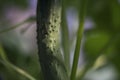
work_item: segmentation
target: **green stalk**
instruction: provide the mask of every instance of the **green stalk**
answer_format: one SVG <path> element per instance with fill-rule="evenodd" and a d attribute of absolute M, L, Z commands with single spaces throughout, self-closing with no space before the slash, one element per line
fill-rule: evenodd
<path fill-rule="evenodd" d="M 75 80 L 76 74 L 78 63 L 80 53 L 80 49 L 82 37 L 84 30 L 84 23 L 86 11 L 86 5 L 87 7 L 86 3 L 87 5 L 87 0 L 82 0 L 81 3 L 80 12 L 78 13 L 80 13 L 79 17 L 80 21 L 80 23 L 77 34 L 77 38 L 75 50 L 74 56 L 72 69 L 71 73 L 70 80 Z"/>
<path fill-rule="evenodd" d="M 66 1 L 68 0 L 63 0 L 62 3 L 62 24 L 61 28 L 62 36 L 62 44 L 64 56 L 64 59 L 66 66 L 68 74 L 69 74 L 70 68 L 70 56 L 69 43 L 69 35 L 68 26 L 67 25 L 65 12 L 67 7 L 66 5 Z"/>
<path fill-rule="evenodd" d="M 36 79 L 26 72 L 20 68 L 14 65 L 10 62 L 9 61 L 6 55 L 5 54 L 5 53 L 1 45 L 0 46 L 0 61 L 6 68 L 11 69 L 15 71 L 21 75 L 25 77 L 30 80 L 36 80 Z"/>
<path fill-rule="evenodd" d="M 2 62 L 5 66 L 11 68 L 12 69 L 21 75 L 25 77 L 30 80 L 36 80 L 36 79 L 23 70 L 20 68 L 12 64 L 8 61 L 6 62 Z"/>

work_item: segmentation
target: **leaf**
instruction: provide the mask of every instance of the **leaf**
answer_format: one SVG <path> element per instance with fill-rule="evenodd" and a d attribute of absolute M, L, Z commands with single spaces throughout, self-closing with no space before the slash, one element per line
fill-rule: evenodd
<path fill-rule="evenodd" d="M 104 31 L 96 31 L 92 30 L 94 31 L 86 34 L 86 38 L 85 43 L 84 50 L 87 56 L 87 58 L 88 60 L 93 59 L 94 59 L 101 54 L 100 51 L 101 53 L 104 47 L 105 49 L 105 47 L 108 43 L 111 38 L 111 36 L 108 32 Z"/>

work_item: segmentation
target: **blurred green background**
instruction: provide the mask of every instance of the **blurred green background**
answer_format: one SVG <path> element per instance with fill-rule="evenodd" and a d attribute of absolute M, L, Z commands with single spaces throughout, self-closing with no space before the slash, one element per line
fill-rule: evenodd
<path fill-rule="evenodd" d="M 85 26 L 83 39 L 82 43 L 80 59 L 79 64 L 79 68 L 77 72 L 77 79 L 80 80 L 79 75 L 81 74 L 82 70 L 86 70 L 84 76 L 81 80 L 120 80 L 120 0 L 88 0 L 87 10 L 87 14 L 85 18 Z M 36 41 L 36 28 L 35 19 L 33 19 L 36 15 L 36 6 L 37 0 L 0 0 L 0 31 L 7 29 L 11 27 L 13 27 L 16 29 L 11 29 L 10 31 L 6 31 L 2 33 L 0 33 L 0 80 L 30 80 L 23 75 L 19 71 L 17 72 L 18 68 L 19 68 L 26 72 L 37 80 L 42 80 L 41 76 L 40 67 L 38 60 Z M 80 5 L 79 0 L 66 0 L 65 5 L 66 3 L 66 20 L 69 32 L 69 37 L 68 41 L 70 41 L 70 51 L 71 49 L 70 54 L 71 55 L 70 60 L 72 62 L 73 55 L 77 30 L 79 22 L 78 13 L 80 8 L 79 3 Z M 10 65 L 11 64 L 17 67 L 17 71 Z"/>

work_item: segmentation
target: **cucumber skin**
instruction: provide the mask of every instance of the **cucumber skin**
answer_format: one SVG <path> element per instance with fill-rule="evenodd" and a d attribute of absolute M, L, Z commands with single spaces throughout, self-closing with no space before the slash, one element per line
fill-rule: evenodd
<path fill-rule="evenodd" d="M 61 16 L 61 8 L 62 8 L 61 4 L 61 0 L 38 0 L 37 9 L 37 37 L 38 51 L 39 59 L 41 67 L 42 72 L 44 77 L 44 80 L 69 80 L 68 77 L 66 69 L 63 62 L 60 50 L 60 34 L 59 30 L 60 32 Z"/>

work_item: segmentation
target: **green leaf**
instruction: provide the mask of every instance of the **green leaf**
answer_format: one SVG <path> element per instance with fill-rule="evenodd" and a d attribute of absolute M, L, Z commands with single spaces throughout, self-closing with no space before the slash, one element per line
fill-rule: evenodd
<path fill-rule="evenodd" d="M 99 52 L 102 52 L 103 49 L 108 43 L 111 38 L 111 36 L 108 32 L 104 31 L 94 31 L 86 34 L 86 38 L 85 43 L 84 50 L 87 56 L 88 61 L 90 59 L 95 59 L 98 55 L 102 54 Z"/>

